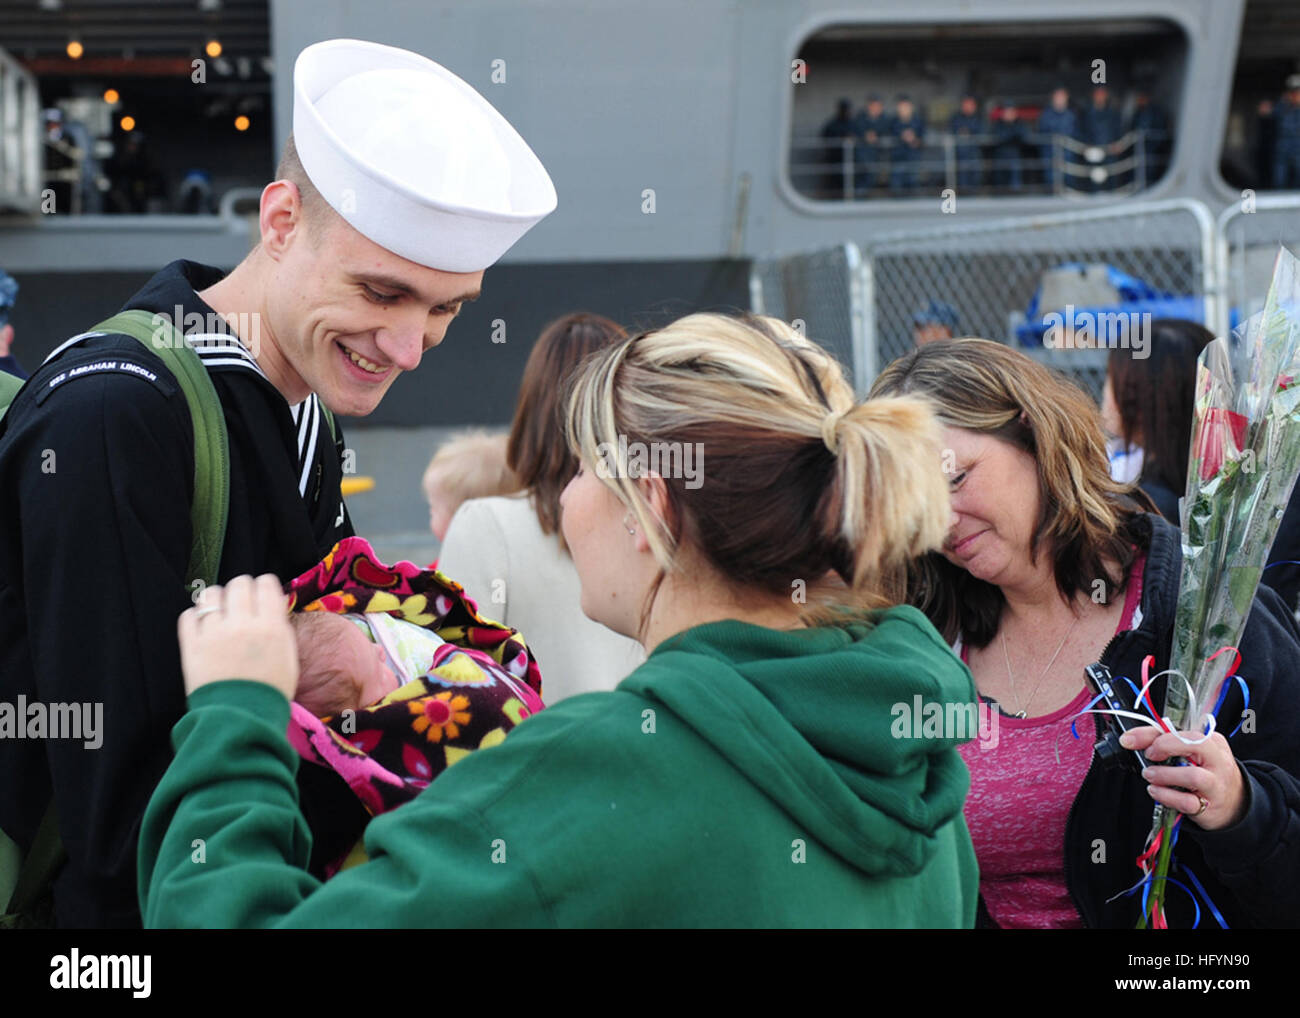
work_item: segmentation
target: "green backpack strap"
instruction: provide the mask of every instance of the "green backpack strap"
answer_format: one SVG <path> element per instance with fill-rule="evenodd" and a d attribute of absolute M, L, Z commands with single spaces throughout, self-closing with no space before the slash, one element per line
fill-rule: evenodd
<path fill-rule="evenodd" d="M 7 372 L 0 371 L 0 420 L 2 420 L 14 398 L 24 384 L 24 380 Z M 331 416 L 330 421 L 332 430 L 333 424 Z"/>
<path fill-rule="evenodd" d="M 195 443 L 194 497 L 191 508 L 193 543 L 187 573 L 187 586 L 192 590 L 196 579 L 209 586 L 216 583 L 227 528 L 229 503 L 229 448 L 224 412 L 210 377 L 201 360 L 168 318 L 142 310 L 132 310 L 120 313 L 98 324 L 91 331 L 129 335 L 138 340 L 160 358 L 176 378 L 185 394 L 194 427 Z M 332 413 L 321 401 L 319 405 L 333 438 L 337 442 L 336 422 Z"/>
<path fill-rule="evenodd" d="M 124 311 L 94 326 L 89 332 L 131 336 L 160 358 L 184 392 L 193 425 L 195 467 L 191 516 L 193 537 L 185 576 L 188 590 L 197 579 L 208 585 L 216 584 L 228 518 L 229 486 L 229 447 L 223 409 L 206 368 L 180 332 L 164 317 L 142 310 Z M 43 816 L 25 859 L 14 841 L 0 831 L 0 900 L 8 902 L 0 919 L 0 928 L 54 924 L 48 901 L 48 889 L 66 857 L 60 836 L 55 806 L 52 800 Z M 24 382 L 13 376 L 0 372 L 0 419 Z"/>
<path fill-rule="evenodd" d="M 51 802 L 29 854 L 33 866 L 25 866 L 19 845 L 0 830 L 0 903 L 4 906 L 0 913 L 0 928 L 10 928 L 22 924 L 23 918 L 19 905 L 25 904 L 30 893 L 27 886 L 35 876 L 24 882 L 29 872 L 44 871 L 45 865 L 36 865 L 36 858 L 51 860 L 57 865 L 61 848 L 55 826 L 53 844 L 42 843 L 41 834 L 51 826 L 45 822 L 54 810 Z M 17 393 L 23 386 L 23 380 L 6 372 L 0 372 L 0 420 L 2 420 Z"/>
<path fill-rule="evenodd" d="M 175 377 L 185 395 L 193 424 L 195 468 L 191 516 L 193 533 L 190 559 L 187 568 L 186 582 L 191 591 L 196 580 L 210 586 L 216 583 L 227 526 L 229 505 L 229 446 L 224 414 L 214 386 L 202 361 L 167 318 L 144 310 L 132 310 L 120 313 L 96 325 L 91 331 L 124 334 L 136 339 L 158 357 Z"/>
<path fill-rule="evenodd" d="M 66 856 L 60 837 L 55 806 L 52 800 L 42 818 L 27 856 L 19 865 L 17 845 L 0 831 L 0 839 L 4 844 L 7 856 L 0 882 L 6 888 L 12 886 L 12 892 L 7 895 L 7 904 L 0 918 L 0 928 L 19 928 L 27 926 L 53 926 L 53 915 L 42 909 L 42 900 Z"/>

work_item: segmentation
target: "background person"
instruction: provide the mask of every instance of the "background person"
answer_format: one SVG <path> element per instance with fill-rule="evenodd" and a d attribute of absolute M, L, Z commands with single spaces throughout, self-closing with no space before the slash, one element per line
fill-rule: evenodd
<path fill-rule="evenodd" d="M 516 493 L 524 486 L 506 461 L 507 432 L 490 433 L 481 428 L 452 437 L 441 446 L 430 460 L 422 479 L 422 488 L 430 510 L 430 529 L 440 542 L 444 541 L 452 519 L 462 504 L 469 500 Z"/>
<path fill-rule="evenodd" d="M 1014 104 L 1008 103 L 1001 108 L 993 128 L 994 141 L 992 148 L 994 172 L 993 178 L 996 185 L 1007 191 L 1020 191 L 1023 181 L 1022 165 L 1025 145 L 1028 136 L 1027 125 L 1019 119 L 1019 110 Z"/>
<path fill-rule="evenodd" d="M 1272 140 L 1273 160 L 1272 185 L 1274 189 L 1291 189 L 1300 188 L 1300 74 L 1293 74 L 1286 79 L 1286 91 L 1273 109 L 1272 116 L 1273 125 Z"/>
<path fill-rule="evenodd" d="M 885 109 L 882 97 L 873 93 L 868 96 L 865 110 L 859 113 L 854 122 L 854 132 L 859 141 L 855 146 L 854 154 L 855 166 L 855 192 L 860 198 L 877 186 L 888 155 L 885 147 L 893 130 L 892 119 Z"/>
<path fill-rule="evenodd" d="M 1140 877 L 1133 862 L 1144 848 L 1155 800 L 1185 814 L 1175 856 L 1183 869 L 1194 873 L 1231 926 L 1292 926 L 1300 922 L 1300 841 L 1291 836 L 1300 826 L 1300 633 L 1274 592 L 1261 586 L 1242 639 L 1240 673 L 1250 688 L 1250 708 L 1274 723 L 1224 738 L 1245 709 L 1241 693 L 1233 684 L 1219 713 L 1219 731 L 1195 747 L 1154 727 L 1136 729 L 1125 738 L 1153 764 L 1143 773 L 1093 764 L 1093 735 L 1082 718 L 1078 741 L 1069 735 L 1070 721 L 1090 700 L 1082 669 L 1098 660 L 1140 684 L 1142 660 L 1153 654 L 1152 676 L 1168 668 L 1181 553 L 1179 533 L 1158 515 L 1143 513 L 1108 472 L 1096 406 L 1081 390 L 1023 354 L 984 339 L 926 345 L 889 365 L 872 386 L 874 396 L 912 394 L 930 398 L 943 425 L 952 493 L 951 527 L 942 551 L 925 554 L 913 565 L 908 594 L 969 664 L 981 697 L 1002 710 L 996 747 L 961 750 L 973 777 L 966 811 L 980 864 L 985 920 L 1007 927 L 1133 927 L 1141 912 L 1140 895 L 1120 895 Z M 1191 926 L 1192 902 L 1171 893 L 1165 903 L 1171 926 Z M 1166 680 L 1153 684 L 1152 701 L 1163 705 Z"/>
<path fill-rule="evenodd" d="M 586 362 L 569 405 L 567 430 L 582 468 L 563 493 L 563 532 L 581 578 L 583 609 L 595 620 L 641 642 L 650 658 L 615 691 L 570 698 L 525 720 L 502 744 L 462 759 L 420 795 L 367 830 L 368 861 L 322 884 L 308 876 L 284 730 L 296 661 L 276 579 L 239 577 L 179 620 L 191 710 L 176 728 L 177 757 L 151 804 L 141 841 L 142 905 L 150 926 L 812 926 L 957 927 L 972 922 L 977 874 L 960 810 L 967 779 L 950 738 L 894 738 L 891 705 L 919 694 L 936 702 L 971 702 L 970 676 L 916 610 L 889 606 L 887 590 L 905 560 L 941 540 L 948 512 L 936 427 L 922 400 L 857 401 L 838 364 L 782 322 L 696 314 L 610 347 Z M 601 479 L 594 466 L 621 435 L 640 442 L 708 442 L 707 481 L 699 488 L 655 473 Z M 207 864 L 191 862 L 193 837 L 207 838 Z M 791 594 L 805 580 L 807 600 Z"/>
<path fill-rule="evenodd" d="M 1090 103 L 1081 110 L 1078 116 L 1079 142 L 1101 149 L 1100 161 L 1087 163 L 1090 168 L 1103 168 L 1113 163 L 1118 152 L 1118 144 L 1123 132 L 1121 114 L 1110 98 L 1109 88 L 1099 83 L 1092 90 Z M 1091 192 L 1110 189 L 1115 185 L 1108 177 L 1099 183 L 1088 176 L 1084 178 L 1084 190 Z"/>
<path fill-rule="evenodd" d="M 1118 441 L 1118 451 L 1125 453 L 1124 461 L 1136 464 L 1137 473 L 1115 478 L 1125 483 L 1133 479 L 1171 524 L 1179 526 L 1178 503 L 1186 488 L 1188 458 L 1195 401 L 1197 359 L 1214 334 L 1196 322 L 1174 319 L 1152 320 L 1147 358 L 1136 358 L 1130 350 L 1112 349 L 1109 356 L 1101 406 L 1101 423 Z"/>
<path fill-rule="evenodd" d="M 0 370 L 24 380 L 28 377 L 28 373 L 13 354 L 12 349 L 15 333 L 9 318 L 20 288 L 16 280 L 0 268 Z"/>
<path fill-rule="evenodd" d="M 938 300 L 930 300 L 926 306 L 914 313 L 912 319 L 914 344 L 919 347 L 931 342 L 954 338 L 959 325 L 959 317 L 955 308 L 945 302 Z"/>
<path fill-rule="evenodd" d="M 979 111 L 978 98 L 969 92 L 962 96 L 959 108 L 950 118 L 949 129 L 955 139 L 954 156 L 957 166 L 956 178 L 958 187 L 972 189 L 979 187 L 983 174 L 980 140 L 987 130 Z"/>
<path fill-rule="evenodd" d="M 1074 139 L 1078 133 L 1077 115 L 1071 106 L 1068 88 L 1058 85 L 1051 94 L 1049 105 L 1040 113 L 1036 132 L 1044 137 L 1040 139 L 1039 156 L 1043 171 L 1043 179 L 1049 191 L 1056 186 L 1056 163 L 1058 155 L 1063 166 L 1073 155 L 1057 138 Z"/>
<path fill-rule="evenodd" d="M 852 111 L 852 101 L 846 97 L 838 101 L 836 115 L 826 121 L 819 134 L 823 144 L 820 162 L 826 167 L 822 183 L 823 189 L 831 195 L 846 197 L 845 171 L 844 164 L 850 157 L 845 155 L 846 142 L 851 142 L 855 134 L 855 118 Z"/>
<path fill-rule="evenodd" d="M 1274 102 L 1270 99 L 1261 99 L 1257 105 L 1251 144 L 1251 162 L 1254 172 L 1253 184 L 1256 188 L 1263 189 L 1271 186 L 1276 142 L 1276 124 Z"/>
<path fill-rule="evenodd" d="M 919 169 L 925 132 L 925 123 L 909 96 L 901 94 L 897 97 L 895 114 L 891 124 L 891 135 L 893 142 L 890 152 L 890 187 L 895 196 L 907 196 L 916 189 L 919 183 Z"/>
<path fill-rule="evenodd" d="M 463 585 L 485 615 L 520 631 L 538 658 L 544 679 L 543 698 L 548 705 L 575 694 L 613 688 L 646 658 L 639 644 L 589 619 L 581 610 L 579 578 L 560 527 L 560 495 L 580 466 L 564 437 L 562 410 L 572 389 L 569 380 L 586 356 L 627 339 L 622 327 L 604 316 L 575 312 L 549 323 L 540 333 L 525 367 L 514 417 L 506 444 L 506 469 L 517 482 L 515 494 L 478 498 L 462 503 L 448 527 L 439 558 L 439 570 Z"/>
<path fill-rule="evenodd" d="M 1155 184 L 1164 174 L 1171 146 L 1170 123 L 1168 115 L 1164 109 L 1153 102 L 1149 88 L 1141 87 L 1134 93 L 1134 108 L 1127 128 L 1128 132 L 1137 132 L 1136 149 L 1143 159 L 1143 177 L 1145 185 Z"/>

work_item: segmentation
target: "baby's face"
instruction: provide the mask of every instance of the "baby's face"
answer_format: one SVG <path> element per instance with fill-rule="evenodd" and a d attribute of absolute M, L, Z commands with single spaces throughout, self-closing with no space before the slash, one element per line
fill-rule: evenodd
<path fill-rule="evenodd" d="M 371 705 L 398 688 L 398 678 L 387 663 L 387 657 L 382 647 L 371 642 L 359 626 L 349 622 L 341 650 L 344 659 L 339 663 L 348 675 L 355 676 L 358 684 L 359 707 Z"/>

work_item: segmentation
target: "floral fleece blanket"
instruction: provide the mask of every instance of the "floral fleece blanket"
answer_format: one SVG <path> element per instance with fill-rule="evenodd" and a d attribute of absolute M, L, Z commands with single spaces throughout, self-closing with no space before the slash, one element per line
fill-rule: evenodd
<path fill-rule="evenodd" d="M 431 669 L 422 677 L 400 687 L 375 704 L 324 720 L 294 702 L 287 737 L 304 762 L 333 769 L 344 779 L 372 816 L 391 810 L 419 794 L 439 773 L 473 751 L 502 742 L 511 728 L 542 708 L 540 668 L 516 630 L 479 616 L 477 606 L 460 585 L 435 570 L 404 561 L 388 566 L 379 561 L 368 542 L 354 536 L 338 543 L 322 562 L 288 584 L 290 611 L 381 612 L 431 630 L 447 643 L 437 648 Z M 328 874 L 364 859 L 359 846 L 326 868 Z"/>

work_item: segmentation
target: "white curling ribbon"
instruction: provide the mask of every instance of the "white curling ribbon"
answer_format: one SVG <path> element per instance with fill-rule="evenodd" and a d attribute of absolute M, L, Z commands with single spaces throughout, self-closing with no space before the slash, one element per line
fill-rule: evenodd
<path fill-rule="evenodd" d="M 1142 722 L 1145 726 L 1149 726 L 1154 722 L 1151 717 L 1128 711 L 1116 710 L 1102 710 L 1093 709 L 1080 712 L 1080 714 L 1099 714 L 1125 717 Z M 1186 745 L 1199 745 L 1207 741 L 1214 732 L 1214 720 L 1211 715 L 1208 722 L 1210 730 L 1203 736 L 1196 738 L 1188 738 L 1175 731 L 1170 733 Z M 1168 718 L 1161 718 L 1167 727 L 1172 728 L 1172 724 Z"/>
<path fill-rule="evenodd" d="M 1186 737 L 1174 730 L 1173 724 L 1168 717 L 1160 717 L 1160 724 L 1184 744 L 1191 746 L 1201 745 L 1214 734 L 1217 724 L 1215 716 L 1206 712 L 1203 716 L 1207 730 L 1201 737 L 1193 738 Z M 1090 709 L 1079 712 L 1076 717 L 1085 714 L 1095 714 L 1129 718 L 1149 726 L 1156 721 L 1152 716 L 1140 714 L 1132 711 L 1109 709 Z M 1167 669 L 1149 678 L 1138 692 L 1137 701 L 1141 703 L 1146 701 L 1149 688 L 1159 678 L 1166 675 L 1177 675 L 1187 688 L 1188 702 L 1193 702 L 1192 690 L 1190 684 L 1184 675 L 1176 669 Z"/>
<path fill-rule="evenodd" d="M 1202 736 L 1197 738 L 1187 738 L 1175 731 L 1171 733 L 1186 745 L 1200 745 L 1209 739 L 1215 732 L 1217 725 L 1216 716 L 1204 710 L 1201 714 L 1202 725 L 1207 729 Z M 1139 694 L 1139 699 L 1145 698 L 1148 687 L 1157 679 L 1166 675 L 1174 675 L 1183 681 L 1185 688 L 1188 703 L 1197 706 L 1191 684 L 1181 671 L 1171 668 L 1158 673 L 1150 678 Z M 1169 718 L 1165 717 L 1161 719 L 1167 727 L 1172 730 L 1174 726 Z"/>

